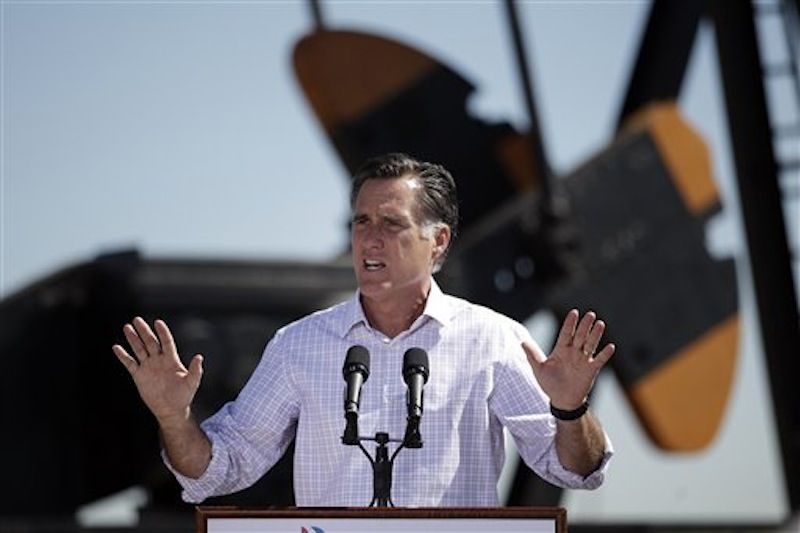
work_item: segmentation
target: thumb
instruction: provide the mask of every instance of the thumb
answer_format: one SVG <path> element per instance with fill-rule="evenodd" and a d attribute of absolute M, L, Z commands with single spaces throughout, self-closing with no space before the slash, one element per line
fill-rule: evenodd
<path fill-rule="evenodd" d="M 188 371 L 189 375 L 195 383 L 196 386 L 199 387 L 203 372 L 203 356 L 200 354 L 196 354 L 192 359 L 189 366 Z"/>
<path fill-rule="evenodd" d="M 546 356 L 539 347 L 535 345 L 528 341 L 523 341 L 521 344 L 522 348 L 526 354 L 528 360 L 532 367 L 536 368 L 540 365 L 546 360 Z"/>

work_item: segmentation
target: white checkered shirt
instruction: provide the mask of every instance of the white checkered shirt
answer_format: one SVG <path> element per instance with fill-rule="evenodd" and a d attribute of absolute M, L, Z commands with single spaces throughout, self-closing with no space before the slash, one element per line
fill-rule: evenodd
<path fill-rule="evenodd" d="M 548 400 L 537 383 L 519 343 L 532 338 L 524 326 L 498 313 L 445 294 L 434 283 L 424 311 L 409 330 L 391 339 L 369 326 L 356 295 L 353 299 L 303 318 L 280 329 L 266 346 L 261 362 L 237 398 L 201 424 L 212 443 L 212 459 L 205 473 L 196 481 L 175 473 L 187 502 L 199 502 L 208 497 L 235 492 L 253 484 L 278 461 L 292 440 L 296 439 L 294 463 L 295 500 L 298 506 L 335 506 L 356 507 L 369 505 L 373 497 L 372 464 L 358 447 L 341 443 L 345 423 L 343 401 L 345 384 L 341 370 L 349 347 L 360 344 L 370 351 L 370 374 L 363 386 L 359 409 L 359 434 L 368 438 L 385 431 L 392 439 L 402 439 L 406 426 L 406 385 L 401 374 L 405 350 L 416 346 L 428 352 L 430 377 L 424 388 L 424 411 L 420 426 L 423 448 L 401 450 L 394 461 L 391 502 L 400 507 L 463 506 L 499 506 L 497 484 L 504 461 L 504 426 L 513 437 L 521 457 L 541 478 L 566 488 L 595 488 L 602 483 L 612 450 L 606 437 L 606 456 L 601 468 L 586 478 L 563 469 L 554 448 L 555 422 L 548 410 Z M 375 444 L 367 440 L 364 444 L 374 458 Z M 398 444 L 390 443 L 390 457 Z"/>

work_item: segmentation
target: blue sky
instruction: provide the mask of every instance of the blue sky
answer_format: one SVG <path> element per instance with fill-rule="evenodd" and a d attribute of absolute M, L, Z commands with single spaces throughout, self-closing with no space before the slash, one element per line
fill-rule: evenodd
<path fill-rule="evenodd" d="M 134 246 L 148 256 L 216 256 L 326 260 L 346 247 L 346 173 L 309 108 L 290 66 L 294 42 L 312 28 L 311 12 L 305 1 L 219 2 L 3 1 L 3 144 L 1 297 L 67 264 L 91 259 L 98 253 Z M 647 4 L 642 2 L 530 3 L 520 8 L 528 35 L 547 147 L 554 166 L 565 172 L 609 141 Z M 379 33 L 419 49 L 453 68 L 477 86 L 469 107 L 486 120 L 504 120 L 523 130 L 527 123 L 504 12 L 500 2 L 322 2 L 329 26 Z"/>

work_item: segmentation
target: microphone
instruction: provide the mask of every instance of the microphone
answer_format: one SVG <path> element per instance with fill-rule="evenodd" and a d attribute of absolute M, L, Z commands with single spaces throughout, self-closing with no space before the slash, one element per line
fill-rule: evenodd
<path fill-rule="evenodd" d="M 364 346 L 356 345 L 348 349 L 343 367 L 343 377 L 347 384 L 345 390 L 344 405 L 345 417 L 347 421 L 345 431 L 342 440 L 345 445 L 359 444 L 357 420 L 362 385 L 366 382 L 369 376 L 369 370 L 370 354 Z"/>
<path fill-rule="evenodd" d="M 429 377 L 427 352 L 420 348 L 410 348 L 404 353 L 403 368 L 403 376 L 408 388 L 407 403 L 408 415 L 406 433 L 404 441 L 407 448 L 422 448 L 422 441 L 419 432 L 419 425 L 423 410 L 423 387 Z"/>

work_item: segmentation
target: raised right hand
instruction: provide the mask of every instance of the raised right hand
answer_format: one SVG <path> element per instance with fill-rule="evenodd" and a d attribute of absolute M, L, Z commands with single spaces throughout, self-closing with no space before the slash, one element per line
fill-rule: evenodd
<path fill-rule="evenodd" d="M 185 422 L 191 415 L 190 406 L 199 387 L 202 375 L 202 356 L 198 354 L 193 357 L 187 370 L 181 361 L 172 334 L 164 321 L 158 319 L 154 323 L 154 330 L 140 317 L 135 317 L 131 324 L 125 324 L 123 332 L 135 356 L 130 355 L 121 345 L 113 345 L 112 350 L 131 375 L 142 399 L 162 426 Z"/>

